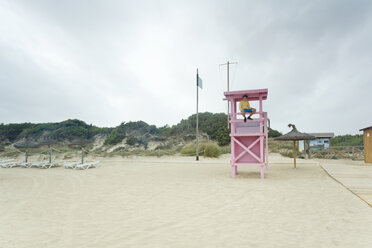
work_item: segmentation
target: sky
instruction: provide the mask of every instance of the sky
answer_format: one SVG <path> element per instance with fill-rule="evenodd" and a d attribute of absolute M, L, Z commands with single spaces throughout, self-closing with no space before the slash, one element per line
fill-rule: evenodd
<path fill-rule="evenodd" d="M 203 81 L 203 89 L 199 91 L 199 112 L 226 112 L 227 104 L 223 99 L 223 93 L 226 89 L 226 66 L 218 66 L 229 61 L 239 63 L 230 66 L 230 90 L 243 90 L 268 88 L 268 99 L 262 104 L 271 121 L 271 127 L 285 133 L 291 130 L 286 125 L 293 122 L 301 132 L 333 132 L 337 135 L 360 133 L 359 129 L 372 125 L 372 1 L 321 0 L 305 1 L 273 0 L 251 1 L 247 0 L 215 1 L 171 1 L 159 0 L 155 1 L 41 0 L 0 0 L 0 123 L 43 122 L 57 122 L 69 119 L 79 119 L 98 126 L 112 127 L 124 122 L 141 120 L 157 126 L 172 125 L 196 113 L 196 68 Z"/>

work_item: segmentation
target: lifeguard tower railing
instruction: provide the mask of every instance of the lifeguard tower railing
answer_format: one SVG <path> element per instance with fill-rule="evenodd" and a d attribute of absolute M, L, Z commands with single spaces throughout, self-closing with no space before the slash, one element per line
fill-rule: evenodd
<path fill-rule="evenodd" d="M 234 178 L 238 171 L 238 166 L 259 166 L 261 178 L 264 178 L 264 167 L 268 168 L 268 122 L 267 113 L 263 111 L 263 101 L 267 99 L 268 89 L 259 89 L 255 90 L 248 90 L 224 92 L 225 98 L 224 100 L 230 101 L 231 110 L 230 117 L 230 123 L 231 131 L 230 135 L 231 139 L 231 157 L 230 162 L 232 169 L 232 177 Z M 253 101 L 259 101 L 259 106 L 256 113 L 252 116 L 252 120 L 248 119 L 245 123 L 242 118 L 238 118 L 241 114 L 240 109 L 237 108 L 244 95 L 248 95 L 248 101 L 252 104 Z"/>

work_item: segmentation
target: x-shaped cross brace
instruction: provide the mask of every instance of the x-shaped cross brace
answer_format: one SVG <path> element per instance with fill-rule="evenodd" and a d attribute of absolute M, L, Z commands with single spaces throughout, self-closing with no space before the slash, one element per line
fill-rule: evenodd
<path fill-rule="evenodd" d="M 244 149 L 234 160 L 233 163 L 235 163 L 246 153 L 248 153 L 260 163 L 262 163 L 262 160 L 253 153 L 250 149 L 259 142 L 261 137 L 258 137 L 251 145 L 247 147 L 243 144 L 237 139 L 234 137 L 232 137 L 232 140 L 236 142 L 238 145 Z"/>

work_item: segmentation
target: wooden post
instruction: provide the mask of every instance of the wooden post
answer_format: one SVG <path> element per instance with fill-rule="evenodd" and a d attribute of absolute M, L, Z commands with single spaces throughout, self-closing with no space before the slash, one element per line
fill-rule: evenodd
<path fill-rule="evenodd" d="M 85 163 L 84 162 L 84 149 L 82 146 L 81 152 L 82 150 L 81 164 Z"/>
<path fill-rule="evenodd" d="M 199 161 L 199 131 L 198 126 L 199 122 L 198 117 L 198 86 L 199 88 L 198 84 L 198 80 L 199 78 L 198 74 L 198 70 L 197 68 L 196 84 L 197 92 L 196 109 L 196 113 L 197 111 L 196 116 L 196 161 Z"/>
<path fill-rule="evenodd" d="M 297 156 L 296 151 L 296 140 L 294 140 L 294 148 L 293 146 L 294 150 L 293 149 L 294 153 L 293 151 L 294 162 L 294 167 L 296 170 L 296 154 Z"/>
<path fill-rule="evenodd" d="M 25 162 L 28 162 L 28 153 L 26 149 L 25 156 Z"/>
<path fill-rule="evenodd" d="M 49 164 L 51 164 L 51 160 L 52 154 L 50 145 L 48 145 L 49 161 Z"/>

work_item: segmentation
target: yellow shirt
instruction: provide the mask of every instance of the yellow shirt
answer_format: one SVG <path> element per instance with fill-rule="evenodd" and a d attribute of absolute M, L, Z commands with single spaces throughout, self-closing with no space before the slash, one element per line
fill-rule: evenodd
<path fill-rule="evenodd" d="M 241 102 L 240 100 L 239 107 L 242 112 L 244 110 L 242 109 L 247 109 L 251 108 L 249 102 L 247 101 L 242 100 Z"/>

